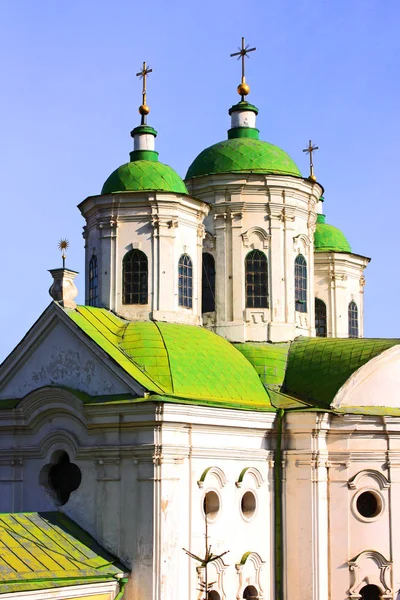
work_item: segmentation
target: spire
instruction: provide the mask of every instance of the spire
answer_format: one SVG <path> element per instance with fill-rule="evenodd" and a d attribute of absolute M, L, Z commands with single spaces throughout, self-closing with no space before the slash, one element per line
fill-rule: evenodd
<path fill-rule="evenodd" d="M 309 140 L 309 144 L 308 148 L 302 150 L 304 152 L 309 154 L 310 168 L 310 172 L 309 179 L 313 181 L 317 180 L 315 175 L 314 173 L 313 156 L 313 152 L 318 150 L 319 148 L 318 146 L 314 145 L 313 145 L 311 140 Z"/>
<path fill-rule="evenodd" d="M 150 108 L 147 104 L 147 76 L 154 70 L 147 66 L 146 62 L 143 62 L 142 70 L 135 74 L 142 80 L 142 103 L 138 110 L 141 117 L 141 124 L 130 132 L 134 142 L 134 149 L 130 154 L 131 161 L 142 160 L 157 162 L 158 160 L 158 154 L 155 150 L 155 138 L 157 135 L 157 131 L 150 126 L 147 125 L 147 116 L 150 112 Z"/>
<path fill-rule="evenodd" d="M 229 56 L 236 57 L 242 62 L 241 67 L 241 82 L 236 89 L 241 97 L 241 101 L 237 104 L 233 105 L 229 110 L 229 114 L 231 117 L 231 128 L 228 132 L 228 139 L 243 137 L 247 137 L 255 139 L 259 139 L 259 131 L 256 127 L 256 117 L 258 113 L 258 108 L 246 101 L 245 98 L 250 92 L 250 86 L 246 83 L 245 72 L 245 57 L 249 58 L 249 53 L 255 51 L 257 48 L 249 48 L 249 44 L 245 46 L 245 40 L 242 36 L 242 44 L 238 51 Z"/>
<path fill-rule="evenodd" d="M 69 242 L 65 239 L 61 239 L 58 245 L 58 247 L 62 254 L 63 267 L 55 269 L 49 270 L 53 278 L 53 282 L 49 290 L 50 296 L 62 306 L 66 308 L 76 308 L 76 304 L 74 300 L 78 293 L 78 291 L 74 283 L 74 279 L 78 273 L 69 269 L 65 268 L 66 252 L 69 246 Z"/>

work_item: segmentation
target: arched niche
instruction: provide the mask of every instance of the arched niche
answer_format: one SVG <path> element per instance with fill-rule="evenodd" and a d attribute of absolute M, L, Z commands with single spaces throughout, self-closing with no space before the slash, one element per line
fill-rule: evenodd
<path fill-rule="evenodd" d="M 221 489 L 226 485 L 228 481 L 225 474 L 221 468 L 214 466 L 212 466 L 205 469 L 197 483 L 199 488 L 203 488 L 207 477 L 207 484 L 213 480 L 217 483 L 217 486 Z M 212 483 L 209 484 L 212 485 Z"/>
<path fill-rule="evenodd" d="M 236 483 L 236 487 L 241 488 L 244 484 L 245 486 L 248 482 L 252 482 L 255 487 L 260 488 L 265 482 L 263 477 L 259 470 L 254 467 L 245 467 L 241 472 Z"/>
<path fill-rule="evenodd" d="M 263 228 L 254 226 L 246 231 L 246 232 L 242 234 L 243 244 L 246 248 L 259 249 L 257 250 L 268 249 L 271 237 Z"/>
<path fill-rule="evenodd" d="M 244 590 L 250 586 L 256 589 L 260 599 L 263 598 L 263 590 L 261 580 L 261 571 L 265 562 L 258 553 L 250 551 L 244 554 L 240 562 L 235 565 L 239 580 L 237 595 L 237 600 L 242 600 L 244 597 Z"/>
<path fill-rule="evenodd" d="M 390 488 L 390 483 L 388 479 L 384 475 L 378 471 L 371 469 L 364 469 L 351 478 L 348 482 L 348 487 L 353 490 L 357 489 L 361 487 L 368 482 L 364 480 L 373 479 L 378 485 L 381 490 Z"/>
<path fill-rule="evenodd" d="M 378 587 L 381 593 L 381 598 L 393 598 L 392 583 L 392 562 L 387 560 L 383 555 L 376 551 L 372 550 L 367 550 L 362 552 L 352 560 L 348 562 L 351 582 L 348 595 L 348 599 L 358 599 L 362 598 L 360 592 L 366 585 L 374 585 Z"/>

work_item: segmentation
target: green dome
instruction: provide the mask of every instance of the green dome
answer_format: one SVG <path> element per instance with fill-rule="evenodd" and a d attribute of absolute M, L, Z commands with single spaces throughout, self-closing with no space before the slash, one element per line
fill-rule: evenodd
<path fill-rule="evenodd" d="M 331 225 L 325 223 L 325 215 L 320 214 L 317 218 L 316 230 L 314 234 L 314 246 L 315 252 L 325 252 L 329 251 L 340 252 L 351 252 L 351 248 L 344 234 L 337 228 Z"/>
<path fill-rule="evenodd" d="M 183 181 L 175 171 L 167 165 L 153 160 L 134 160 L 121 166 L 110 175 L 104 184 L 101 193 L 106 194 L 128 191 L 159 191 L 170 192 L 180 194 L 189 194 Z"/>
<path fill-rule="evenodd" d="M 185 180 L 195 177 L 220 173 L 238 172 L 289 175 L 301 177 L 301 173 L 297 166 L 287 153 L 275 145 L 249 137 L 236 137 L 216 144 L 202 151 L 193 162 L 189 168 Z"/>

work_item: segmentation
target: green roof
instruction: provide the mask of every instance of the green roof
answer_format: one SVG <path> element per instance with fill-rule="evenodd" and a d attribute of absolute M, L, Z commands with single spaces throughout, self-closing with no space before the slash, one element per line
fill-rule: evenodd
<path fill-rule="evenodd" d="M 123 575 L 127 570 L 117 559 L 104 550 L 92 537 L 64 514 L 55 512 L 45 513 L 14 513 L 0 514 L 0 594 L 37 590 L 114 580 L 117 575 Z"/>
<path fill-rule="evenodd" d="M 223 338 L 201 327 L 170 323 L 149 321 L 143 322 L 138 321 L 130 322 L 123 320 L 105 309 L 78 306 L 76 310 L 66 312 L 71 319 L 121 367 L 147 390 L 156 395 L 190 400 L 192 404 L 210 404 L 257 410 L 272 410 L 268 395 L 252 366 L 241 353 Z"/>
<path fill-rule="evenodd" d="M 170 167 L 162 163 L 151 160 L 135 160 L 121 166 L 110 175 L 104 184 L 102 190 L 101 194 L 107 194 L 130 191 L 161 191 L 179 194 L 189 194 L 183 181 L 175 171 Z"/>
<path fill-rule="evenodd" d="M 290 345 L 286 375 L 282 391 L 288 394 L 311 403 L 316 406 L 328 408 L 340 388 L 355 371 L 372 359 L 391 347 L 400 344 L 400 340 L 394 339 L 363 339 L 341 338 L 299 338 Z"/>
<path fill-rule="evenodd" d="M 185 179 L 206 175 L 235 172 L 292 175 L 301 177 L 301 172 L 289 155 L 278 147 L 261 140 L 243 137 L 224 140 L 202 151 L 193 162 L 189 168 Z"/>
<path fill-rule="evenodd" d="M 234 345 L 247 359 L 253 366 L 258 374 L 262 382 L 268 390 L 280 390 L 284 380 L 286 369 L 287 359 L 290 343 L 252 343 L 249 342 L 245 343 L 235 343 Z"/>
<path fill-rule="evenodd" d="M 314 248 L 315 252 L 325 252 L 329 251 L 340 252 L 351 252 L 351 248 L 344 234 L 337 228 L 331 225 L 325 223 L 325 215 L 318 215 L 316 226 L 316 230 L 314 234 Z"/>

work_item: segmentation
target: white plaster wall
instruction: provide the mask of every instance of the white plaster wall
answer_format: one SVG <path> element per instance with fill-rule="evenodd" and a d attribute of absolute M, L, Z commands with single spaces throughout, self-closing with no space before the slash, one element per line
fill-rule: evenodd
<path fill-rule="evenodd" d="M 79 206 L 87 222 L 84 233 L 86 249 L 86 302 L 90 301 L 88 295 L 89 284 L 88 277 L 90 257 L 94 254 L 98 257 L 99 277 L 100 305 L 115 311 L 121 316 L 129 320 L 150 319 L 196 324 L 200 324 L 201 314 L 201 247 L 204 230 L 202 225 L 203 219 L 208 210 L 205 203 L 186 196 L 171 194 L 130 193 L 122 195 L 90 197 Z M 138 249 L 146 254 L 148 261 L 148 305 L 123 305 L 122 288 L 122 263 L 124 255 L 133 248 Z M 193 266 L 193 309 L 181 307 L 178 302 L 178 264 L 180 256 L 185 253 L 190 256 Z"/>
<path fill-rule="evenodd" d="M 215 241 L 216 267 L 216 324 L 211 322 L 210 326 L 219 334 L 232 341 L 283 341 L 293 339 L 298 335 L 314 335 L 314 289 L 312 240 L 315 227 L 317 202 L 322 190 L 318 184 L 298 178 L 280 176 L 238 175 L 230 174 L 198 178 L 187 183 L 191 186 L 191 193 L 212 204 L 211 212 L 205 220 L 206 230 Z M 267 255 L 269 266 L 269 309 L 246 309 L 245 304 L 245 257 L 252 249 L 259 249 Z M 308 313 L 296 313 L 294 302 L 294 260 L 299 253 L 304 254 L 308 269 Z"/>
<path fill-rule="evenodd" d="M 10 372 L 6 380 L 2 382 L 0 390 L 0 399 L 21 398 L 35 389 L 43 387 L 56 385 L 78 389 L 91 395 L 113 394 L 128 393 L 130 390 L 128 386 L 112 372 L 96 354 L 86 346 L 61 322 L 57 321 L 50 326 L 41 339 L 41 343 L 36 345 L 35 349 L 20 357 L 17 365 L 18 369 Z"/>

